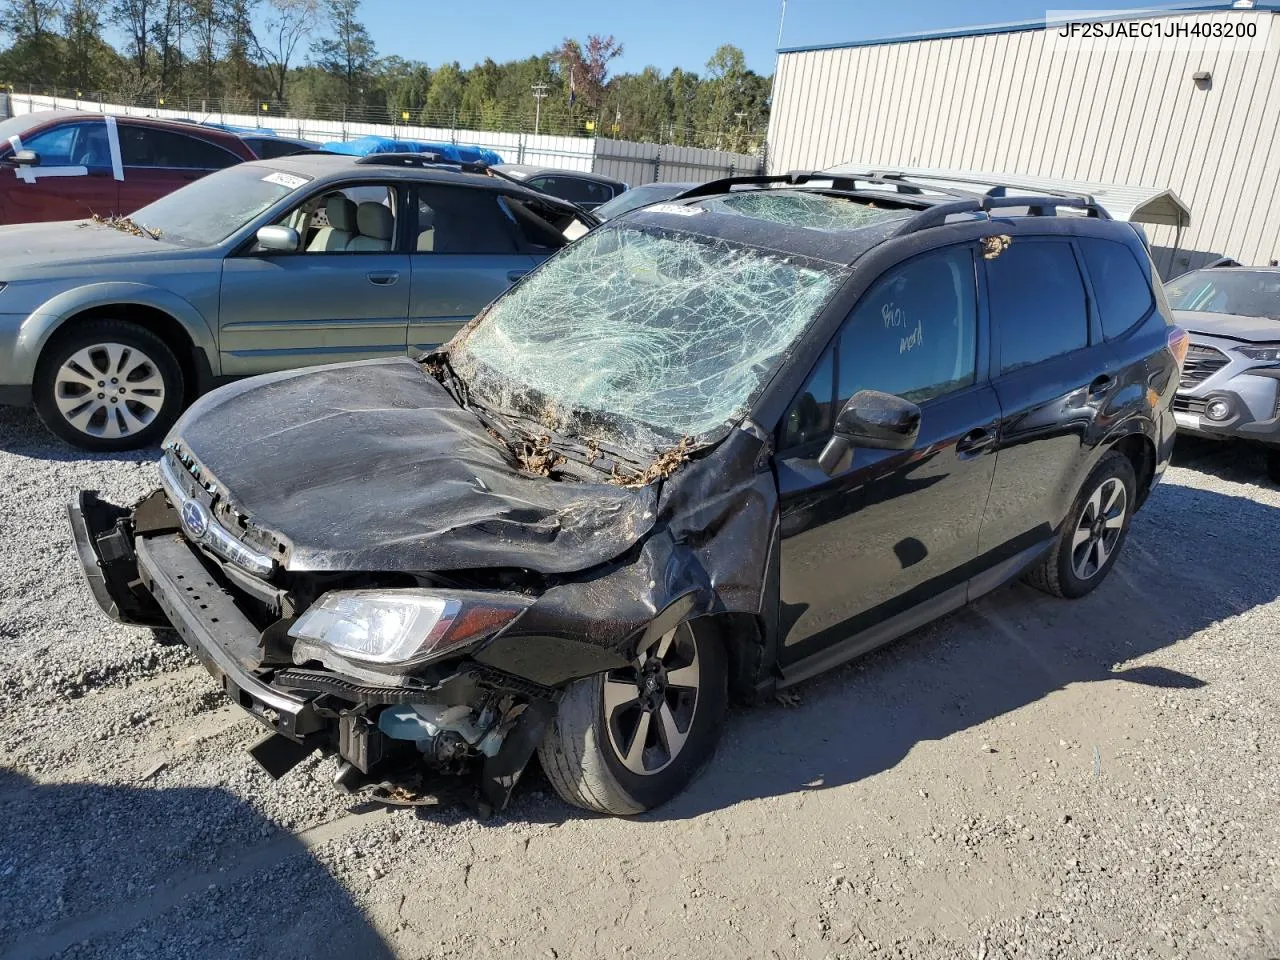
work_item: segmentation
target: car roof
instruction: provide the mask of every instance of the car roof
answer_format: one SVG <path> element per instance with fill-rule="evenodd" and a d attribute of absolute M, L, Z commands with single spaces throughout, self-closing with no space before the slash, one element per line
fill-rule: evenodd
<path fill-rule="evenodd" d="M 251 161 L 253 165 L 303 176 L 316 180 L 341 179 L 356 177 L 381 180 L 453 184 L 508 193 L 522 193 L 539 200 L 549 200 L 546 194 L 516 182 L 451 168 L 446 160 L 437 165 L 402 165 L 376 162 L 377 153 L 361 158 L 345 154 L 307 153 L 272 159 Z"/>
<path fill-rule="evenodd" d="M 829 188 L 800 185 L 749 189 L 728 189 L 686 197 L 682 196 L 635 209 L 627 214 L 625 222 L 633 226 L 645 225 L 739 243 L 839 265 L 849 265 L 875 246 L 899 234 L 909 221 L 933 207 L 946 207 L 958 200 L 956 196 L 925 196 L 882 193 L 874 196 Z M 846 222 L 806 223 L 794 218 L 781 217 L 768 209 L 770 198 L 823 197 L 835 203 L 856 204 L 864 209 Z M 1114 239 L 1124 242 L 1138 239 L 1126 222 L 1091 216 L 1017 216 L 1017 232 L 1036 234 L 1036 220 L 1050 232 L 1072 231 L 1076 224 L 1090 232 L 1115 233 Z M 962 219 L 920 225 L 920 229 L 937 229 L 981 222 L 978 213 L 955 211 Z M 739 202 L 737 209 L 732 202 L 751 197 L 757 210 Z"/>
<path fill-rule="evenodd" d="M 271 133 L 265 132 L 247 132 L 234 134 L 242 139 L 249 140 L 264 140 L 304 144 L 320 149 L 321 144 L 298 137 L 287 136 L 276 133 Z"/>
<path fill-rule="evenodd" d="M 803 225 L 783 223 L 747 212 L 730 212 L 723 204 L 717 208 L 716 201 L 743 196 L 744 192 L 727 192 L 690 198 L 679 198 L 638 208 L 626 215 L 625 222 L 633 226 L 645 225 L 739 243 L 845 266 L 871 247 L 890 237 L 903 221 L 919 211 L 910 209 L 877 211 L 881 216 L 871 219 L 863 226 L 845 229 L 819 229 Z M 774 197 L 823 195 L 819 190 L 767 190 Z M 746 195 L 759 196 L 767 191 L 748 191 Z M 682 209 L 698 209 L 699 213 L 680 213 Z"/>
<path fill-rule="evenodd" d="M 494 168 L 510 175 L 529 177 L 540 175 L 562 175 L 614 185 L 621 185 L 623 181 L 595 173 L 564 168 L 545 167 L 525 164 L 505 164 L 494 164 Z"/>
<path fill-rule="evenodd" d="M 82 110 L 58 109 L 32 112 L 21 116 L 28 121 L 27 129 L 33 129 L 38 126 L 61 121 L 101 119 L 109 116 L 117 121 L 149 127 L 178 131 L 222 145 L 240 142 L 240 138 L 226 131 L 195 122 L 173 119 L 121 115 Z"/>

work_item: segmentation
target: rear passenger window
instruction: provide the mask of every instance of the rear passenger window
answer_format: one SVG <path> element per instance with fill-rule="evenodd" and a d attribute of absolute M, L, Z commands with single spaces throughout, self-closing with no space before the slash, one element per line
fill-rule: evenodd
<path fill-rule="evenodd" d="M 123 166 L 139 167 L 215 170 L 238 164 L 242 159 L 224 148 L 198 138 L 162 129 L 119 124 L 118 130 Z"/>
<path fill-rule="evenodd" d="M 613 188 L 600 182 L 574 177 L 558 176 L 554 177 L 541 177 L 528 181 L 529 186 L 565 200 L 584 205 L 599 205 L 613 198 L 614 194 Z"/>
<path fill-rule="evenodd" d="M 1097 238 L 1081 238 L 1079 242 L 1083 250 L 1105 337 L 1109 340 L 1121 335 L 1145 317 L 1153 305 L 1153 298 L 1148 276 L 1131 250 L 1121 243 Z"/>
<path fill-rule="evenodd" d="M 1088 346 L 1088 316 L 1083 282 L 1071 244 L 1064 241 L 1045 241 L 1016 238 L 1008 248 L 986 263 L 991 314 L 997 337 L 1001 370 L 1007 372 Z"/>
<path fill-rule="evenodd" d="M 488 190 L 461 187 L 420 186 L 416 190 L 417 222 L 415 252 L 420 253 L 453 254 L 513 254 L 517 252 L 511 224 L 498 203 L 498 194 Z"/>

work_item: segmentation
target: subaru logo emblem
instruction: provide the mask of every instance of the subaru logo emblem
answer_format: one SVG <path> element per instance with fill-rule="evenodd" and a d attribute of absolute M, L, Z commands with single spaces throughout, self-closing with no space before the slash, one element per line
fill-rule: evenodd
<path fill-rule="evenodd" d="M 208 518 L 205 510 L 199 503 L 193 500 L 186 500 L 183 504 L 181 510 L 181 519 L 184 526 L 194 539 L 201 539 L 208 530 Z"/>

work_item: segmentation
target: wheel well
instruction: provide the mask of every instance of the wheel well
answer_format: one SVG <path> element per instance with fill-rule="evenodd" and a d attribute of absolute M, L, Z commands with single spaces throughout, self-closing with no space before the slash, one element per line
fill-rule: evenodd
<path fill-rule="evenodd" d="M 1155 460 L 1156 454 L 1154 444 L 1142 434 L 1130 434 L 1117 441 L 1111 449 L 1123 454 L 1131 461 L 1137 481 L 1138 506 L 1146 499 L 1155 469 Z"/>
<path fill-rule="evenodd" d="M 764 647 L 764 635 L 760 619 L 756 614 L 724 612 L 697 617 L 689 622 L 694 629 L 714 631 L 722 644 L 727 660 L 730 698 L 740 703 L 752 703 L 755 699 L 765 665 L 761 663 Z"/>
<path fill-rule="evenodd" d="M 181 367 L 185 386 L 185 402 L 189 403 L 196 398 L 210 375 L 207 362 L 202 363 L 196 346 L 180 322 L 170 314 L 156 308 L 140 304 L 125 304 L 93 307 L 66 318 L 55 333 L 54 338 L 66 334 L 75 323 L 96 319 L 120 320 L 136 324 L 158 337 L 172 350 Z"/>

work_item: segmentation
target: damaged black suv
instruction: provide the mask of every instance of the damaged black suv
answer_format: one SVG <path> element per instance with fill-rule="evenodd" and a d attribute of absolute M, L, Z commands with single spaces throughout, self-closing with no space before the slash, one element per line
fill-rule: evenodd
<path fill-rule="evenodd" d="M 1087 197 L 972 194 L 872 173 L 839 179 L 803 174 L 712 183 L 593 231 L 539 267 L 434 354 L 270 374 L 227 386 L 198 400 L 168 436 L 160 465 L 163 487 L 127 510 L 83 491 L 70 510 L 77 547 L 96 599 L 113 618 L 177 630 L 233 700 L 271 729 L 252 754 L 277 777 L 315 749 L 339 755 L 339 785 L 392 799 L 431 793 L 442 775 L 469 774 L 485 802 L 501 808 L 533 753 L 565 800 L 595 811 L 632 815 L 672 798 L 714 750 L 730 696 L 749 702 L 871 649 L 1022 575 L 1056 596 L 1079 597 L 1094 589 L 1115 563 L 1132 519 L 1167 464 L 1176 431 L 1170 409 L 1187 338 L 1173 325 L 1143 242 Z"/>

